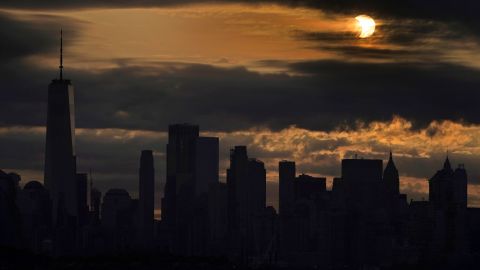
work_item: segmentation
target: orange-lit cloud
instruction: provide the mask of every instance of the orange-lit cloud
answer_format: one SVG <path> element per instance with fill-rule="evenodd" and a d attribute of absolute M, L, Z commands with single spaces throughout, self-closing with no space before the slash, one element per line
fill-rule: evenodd
<path fill-rule="evenodd" d="M 69 38 L 69 33 L 75 29 L 65 29 L 67 63 L 70 67 L 88 69 L 100 69 L 117 67 L 120 59 L 134 59 L 144 64 L 154 61 L 198 63 L 225 66 L 246 66 L 250 69 L 265 72 L 279 72 L 278 67 L 259 65 L 259 61 L 273 59 L 287 61 L 297 61 L 317 59 L 341 59 L 345 61 L 392 62 L 417 61 L 428 61 L 432 59 L 480 67 L 480 58 L 477 53 L 479 46 L 475 39 L 447 24 L 425 20 L 403 20 L 388 18 L 375 18 L 377 29 L 374 35 L 367 39 L 359 39 L 356 27 L 355 14 L 345 14 L 327 13 L 321 10 L 302 7 L 295 8 L 270 4 L 226 4 L 216 3 L 165 7 L 161 8 L 130 8 L 116 9 L 97 8 L 76 10 L 44 11 L 7 10 L 7 12 L 25 21 L 50 16 L 49 20 L 54 20 L 55 16 L 59 16 L 77 21 L 81 28 L 80 34 L 73 40 Z M 58 63 L 49 55 L 35 55 L 30 57 L 32 62 L 45 64 L 55 67 Z M 449 37 L 466 35 L 454 40 Z M 63 27 L 59 21 L 58 28 Z"/>
<path fill-rule="evenodd" d="M 275 201 L 274 186 L 278 179 L 277 168 L 278 161 L 285 159 L 296 161 L 299 172 L 320 176 L 327 176 L 329 183 L 333 177 L 340 175 L 340 161 L 344 158 L 352 158 L 355 153 L 360 157 L 386 159 L 388 150 L 393 149 L 396 163 L 401 175 L 401 190 L 414 199 L 428 199 L 428 184 L 426 179 L 432 176 L 442 165 L 447 149 L 450 153 L 450 159 L 455 163 L 465 163 L 469 176 L 469 205 L 480 205 L 480 186 L 477 181 L 480 174 L 475 165 L 480 161 L 480 145 L 477 140 L 480 136 L 480 125 L 470 125 L 448 121 L 434 121 L 424 129 L 414 129 L 409 121 L 396 116 L 393 120 L 386 122 L 358 123 L 357 128 L 351 129 L 339 128 L 330 132 L 314 131 L 293 127 L 277 131 L 265 129 L 255 129 L 232 132 L 204 132 L 203 135 L 219 137 L 221 146 L 220 174 L 225 181 L 225 170 L 228 166 L 228 149 L 236 145 L 248 145 L 249 156 L 258 158 L 264 162 L 267 168 L 270 189 L 269 200 Z M 113 166 L 131 168 L 131 183 L 135 183 L 137 152 L 144 147 L 153 148 L 156 152 L 157 172 L 157 180 L 165 177 L 162 173 L 165 165 L 164 147 L 167 137 L 166 132 L 116 129 L 85 129 L 79 128 L 76 133 L 79 147 L 84 150 L 79 156 L 79 168 L 86 170 L 93 164 L 102 163 L 102 159 L 114 159 L 107 162 Z M 0 137 L 5 138 L 14 136 L 18 138 L 33 136 L 43 137 L 44 128 L 11 127 L 12 128 L 0 128 Z M 25 174 L 26 178 L 34 176 L 41 178 L 41 172 L 12 167 L 8 170 L 18 171 Z M 96 179 L 108 178 L 109 171 L 99 171 Z M 41 152 L 35 158 L 41 158 Z"/>

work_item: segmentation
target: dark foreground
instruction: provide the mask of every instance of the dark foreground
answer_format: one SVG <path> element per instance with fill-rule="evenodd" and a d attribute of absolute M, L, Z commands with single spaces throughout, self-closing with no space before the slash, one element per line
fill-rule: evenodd
<path fill-rule="evenodd" d="M 263 270 L 276 269 L 328 269 L 320 266 L 305 268 L 297 268 L 267 265 L 255 267 L 232 263 L 228 259 L 224 258 L 181 257 L 163 253 L 131 254 L 108 255 L 91 257 L 68 257 L 54 258 L 49 256 L 34 254 L 29 251 L 6 248 L 0 248 L 0 270 L 21 269 L 30 269 L 34 270 L 53 269 L 106 270 L 117 270 L 130 269 L 141 270 L 146 269 L 207 270 L 250 269 L 259 269 Z M 400 265 L 388 268 L 368 267 L 345 267 L 340 269 L 377 269 L 400 270 L 435 270 L 450 269 L 475 270 L 480 269 L 480 254 L 472 257 L 464 262 L 453 265 Z"/>

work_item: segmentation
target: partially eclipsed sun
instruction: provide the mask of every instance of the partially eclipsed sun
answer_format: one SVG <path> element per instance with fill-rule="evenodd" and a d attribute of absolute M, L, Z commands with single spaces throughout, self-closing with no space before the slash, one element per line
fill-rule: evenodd
<path fill-rule="evenodd" d="M 357 20 L 357 21 L 360 33 L 359 37 L 362 38 L 366 38 L 372 36 L 375 30 L 375 22 L 370 16 L 364 15 L 360 15 L 354 18 Z"/>

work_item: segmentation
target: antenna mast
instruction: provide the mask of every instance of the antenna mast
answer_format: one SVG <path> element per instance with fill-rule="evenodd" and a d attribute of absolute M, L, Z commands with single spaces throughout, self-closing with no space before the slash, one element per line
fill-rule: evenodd
<path fill-rule="evenodd" d="M 89 170 L 90 182 L 90 210 L 93 211 L 94 205 L 94 199 L 92 195 L 93 187 L 93 182 L 92 169 Z"/>
<path fill-rule="evenodd" d="M 60 71 L 60 80 L 63 80 L 63 31 L 61 28 L 60 35 L 60 63 L 59 67 Z"/>

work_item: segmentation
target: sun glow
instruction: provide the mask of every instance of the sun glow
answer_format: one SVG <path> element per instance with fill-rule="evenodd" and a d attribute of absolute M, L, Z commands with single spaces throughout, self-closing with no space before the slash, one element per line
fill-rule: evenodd
<path fill-rule="evenodd" d="M 357 22 L 358 28 L 360 32 L 359 37 L 362 38 L 366 38 L 372 36 L 375 30 L 375 21 L 370 16 L 364 15 L 360 15 L 354 18 L 358 21 Z"/>

